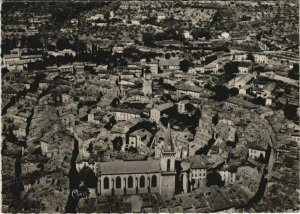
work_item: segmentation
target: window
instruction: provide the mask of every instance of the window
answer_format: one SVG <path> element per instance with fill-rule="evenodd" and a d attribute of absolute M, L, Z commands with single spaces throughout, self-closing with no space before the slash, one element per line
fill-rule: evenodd
<path fill-rule="evenodd" d="M 104 179 L 104 189 L 109 189 L 109 179 L 110 178 L 106 177 Z"/>
<path fill-rule="evenodd" d="M 157 187 L 157 179 L 156 175 L 153 175 L 151 181 L 151 187 Z"/>
<path fill-rule="evenodd" d="M 128 188 L 133 188 L 133 178 L 134 177 L 130 176 L 128 178 Z"/>
<path fill-rule="evenodd" d="M 168 159 L 167 162 L 167 171 L 170 171 L 170 159 Z"/>
<path fill-rule="evenodd" d="M 143 188 L 145 187 L 145 178 L 146 177 L 142 176 L 140 178 L 140 187 Z"/>
<path fill-rule="evenodd" d="M 119 189 L 121 188 L 121 178 L 118 176 L 116 179 L 116 188 Z"/>

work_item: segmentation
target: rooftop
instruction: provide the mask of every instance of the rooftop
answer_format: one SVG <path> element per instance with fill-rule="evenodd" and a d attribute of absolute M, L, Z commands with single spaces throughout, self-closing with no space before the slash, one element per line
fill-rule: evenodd
<path fill-rule="evenodd" d="M 99 162 L 98 169 L 99 172 L 103 175 L 108 174 L 106 175 L 121 174 L 132 174 L 151 173 L 160 172 L 160 162 L 159 160 L 155 160 L 135 161 L 130 161 L 114 160 L 116 161 L 104 162 Z"/>

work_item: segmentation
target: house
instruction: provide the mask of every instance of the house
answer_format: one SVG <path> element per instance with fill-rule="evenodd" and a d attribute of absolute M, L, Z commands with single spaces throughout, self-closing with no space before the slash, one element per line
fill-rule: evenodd
<path fill-rule="evenodd" d="M 263 119 L 270 116 L 274 114 L 274 111 L 272 109 L 264 107 L 260 107 L 254 110 L 254 112 L 256 112 L 259 116 L 259 117 Z"/>
<path fill-rule="evenodd" d="M 160 120 L 162 116 L 162 114 L 170 110 L 174 105 L 173 103 L 166 103 L 159 105 L 155 105 L 150 111 L 150 120 L 155 121 L 153 122 L 159 123 Z"/>
<path fill-rule="evenodd" d="M 72 74 L 73 72 L 73 65 L 63 65 L 59 67 L 60 73 L 61 74 Z"/>
<path fill-rule="evenodd" d="M 26 123 L 19 123 L 21 124 L 14 123 L 15 126 L 13 130 L 14 135 L 18 138 L 26 138 Z"/>
<path fill-rule="evenodd" d="M 152 75 L 154 75 L 158 74 L 158 62 L 152 61 L 153 62 L 149 62 L 145 65 L 148 66 L 150 70 Z"/>
<path fill-rule="evenodd" d="M 41 140 L 40 141 L 41 147 L 42 155 L 46 155 L 44 154 L 48 153 L 48 151 L 49 143 L 47 141 Z"/>
<path fill-rule="evenodd" d="M 295 131 L 295 133 L 294 131 L 291 135 L 291 140 L 297 142 L 299 146 L 300 144 L 300 133 Z"/>
<path fill-rule="evenodd" d="M 225 181 L 225 185 L 233 184 L 236 180 L 236 176 L 237 168 L 236 166 L 232 165 L 225 164 L 219 171 L 220 176 L 221 174 L 221 179 L 224 183 Z"/>
<path fill-rule="evenodd" d="M 216 62 L 212 62 L 204 66 L 204 73 L 217 73 L 217 72 L 219 68 L 219 64 Z"/>
<path fill-rule="evenodd" d="M 115 119 L 118 121 L 127 121 L 133 119 L 140 118 L 141 116 L 142 110 L 138 109 L 126 108 L 111 108 L 113 109 L 109 110 L 115 114 Z"/>
<path fill-rule="evenodd" d="M 240 75 L 234 78 L 228 82 L 228 88 L 234 88 L 234 87 L 239 89 L 240 88 L 244 87 L 246 85 L 253 79 L 253 75 L 251 74 L 248 74 L 244 75 Z"/>
<path fill-rule="evenodd" d="M 103 20 L 105 18 L 104 14 L 96 14 L 91 16 L 85 19 L 87 20 L 85 21 L 89 22 L 99 20 Z"/>
<path fill-rule="evenodd" d="M 73 66 L 74 66 L 74 70 L 76 74 L 84 74 L 84 64 L 82 63 L 74 63 Z"/>
<path fill-rule="evenodd" d="M 69 113 L 62 115 L 61 116 L 62 126 L 69 130 L 72 130 L 75 126 L 75 117 L 70 111 Z"/>
<path fill-rule="evenodd" d="M 199 73 L 203 74 L 204 72 L 205 74 L 205 67 L 201 65 L 200 66 L 196 66 L 190 67 L 189 68 L 187 73 L 193 75 L 197 75 Z"/>
<path fill-rule="evenodd" d="M 100 130 L 93 127 L 92 124 L 84 123 L 81 124 L 77 125 L 74 127 L 74 131 L 72 131 L 76 140 L 78 141 L 79 155 L 79 157 L 89 157 L 90 154 L 89 153 L 87 150 L 88 147 L 92 141 L 94 141 L 99 131 Z"/>
<path fill-rule="evenodd" d="M 122 146 L 121 150 L 124 151 L 125 149 L 125 145 L 128 134 L 127 133 L 133 130 L 131 129 L 137 124 L 135 123 L 139 122 L 139 119 L 134 119 L 136 120 L 122 121 L 121 121 L 117 123 L 114 125 L 113 126 L 111 130 L 111 139 L 115 139 L 120 137 L 122 140 Z"/>
<path fill-rule="evenodd" d="M 259 83 L 254 85 L 256 85 L 256 86 L 252 91 L 252 93 L 256 95 L 258 97 L 266 98 L 270 97 L 274 90 L 275 90 L 276 86 L 276 84 L 275 83 L 271 83 L 265 84 Z"/>
<path fill-rule="evenodd" d="M 22 57 L 21 55 L 21 60 L 27 63 L 33 63 L 31 62 L 41 61 L 43 60 L 43 56 L 41 55 L 23 55 Z"/>
<path fill-rule="evenodd" d="M 145 146 L 150 142 L 152 135 L 150 132 L 144 129 L 139 129 L 129 134 L 129 138 L 127 142 L 126 141 L 126 145 L 125 149 L 129 149 L 130 147 L 139 148 L 143 145 Z"/>
<path fill-rule="evenodd" d="M 176 85 L 176 92 L 180 94 L 184 94 L 198 99 L 204 97 L 206 98 L 211 96 L 214 94 L 210 91 L 195 85 L 194 86 L 186 85 L 188 84 L 183 84 L 181 85 Z"/>
<path fill-rule="evenodd" d="M 247 74 L 251 71 L 252 67 L 252 63 L 244 61 L 242 62 L 238 65 L 238 68 L 239 74 Z"/>
<path fill-rule="evenodd" d="M 264 160 L 266 157 L 267 147 L 268 146 L 261 142 L 261 143 L 252 142 L 254 143 L 248 143 L 248 146 L 247 144 L 249 158 L 250 158 L 255 160 L 260 159 Z"/>
<path fill-rule="evenodd" d="M 76 56 L 76 51 L 74 51 L 70 49 L 64 49 L 64 50 L 57 52 L 63 56 L 65 56 L 67 54 L 73 56 L 73 57 Z"/>
<path fill-rule="evenodd" d="M 206 161 L 205 157 L 201 156 L 198 156 L 194 155 L 196 156 L 191 156 L 187 159 L 190 161 L 190 179 L 193 190 L 194 189 L 201 187 L 203 187 L 206 185 L 207 175 L 207 166 L 208 162 Z"/>
<path fill-rule="evenodd" d="M 59 70 L 57 66 L 50 66 L 46 67 L 46 69 L 47 75 L 49 79 L 53 79 L 59 74 Z"/>
<path fill-rule="evenodd" d="M 24 69 L 27 65 L 28 64 L 26 64 L 22 61 L 18 61 L 13 63 L 12 63 L 8 65 L 7 64 L 7 69 L 9 69 L 11 71 L 17 70 L 18 71 L 23 71 Z"/>
<path fill-rule="evenodd" d="M 21 57 L 21 55 L 19 54 L 7 54 L 3 56 L 3 65 L 6 66 L 12 65 L 20 61 Z"/>
<path fill-rule="evenodd" d="M 255 62 L 258 63 L 268 63 L 268 61 L 269 61 L 267 56 L 264 54 L 253 54 Z"/>
<path fill-rule="evenodd" d="M 135 66 L 129 67 L 128 65 L 128 71 L 134 74 L 136 78 L 137 77 L 141 77 L 142 75 L 142 67 L 140 66 Z"/>
<path fill-rule="evenodd" d="M 252 90 L 252 86 L 250 85 L 246 85 L 238 89 L 239 90 L 239 94 L 241 95 L 245 95 L 250 93 Z"/>
<path fill-rule="evenodd" d="M 178 102 L 177 107 L 178 113 L 183 114 L 185 114 L 187 112 L 186 107 L 187 104 L 189 104 L 189 100 L 180 100 L 182 101 Z"/>
<path fill-rule="evenodd" d="M 52 82 L 53 81 L 43 78 L 45 79 L 40 80 L 39 84 L 39 88 L 42 89 L 47 89 Z"/>
<path fill-rule="evenodd" d="M 73 99 L 73 97 L 71 95 L 63 93 L 62 95 L 61 93 L 61 101 L 63 105 L 64 105 L 72 103 Z"/>
<path fill-rule="evenodd" d="M 97 73 L 101 71 L 107 71 L 108 69 L 108 65 L 99 65 L 96 67 L 96 71 Z"/>
<path fill-rule="evenodd" d="M 166 15 L 162 13 L 158 13 L 157 16 L 157 21 L 159 22 L 165 19 L 166 19 Z"/>
<path fill-rule="evenodd" d="M 159 62 L 159 68 L 162 70 L 178 70 L 180 69 L 179 62 L 180 64 L 180 60 L 178 59 L 160 59 Z"/>
<path fill-rule="evenodd" d="M 193 37 L 189 31 L 185 31 L 184 30 L 183 35 L 185 39 L 191 39 L 189 40 L 193 39 Z"/>
<path fill-rule="evenodd" d="M 117 53 L 122 54 L 124 51 L 124 47 L 122 46 L 116 46 L 112 48 L 112 52 L 115 53 Z"/>
<path fill-rule="evenodd" d="M 96 63 L 88 62 L 84 62 L 84 65 L 85 69 L 90 69 L 95 70 L 96 68 Z"/>
<path fill-rule="evenodd" d="M 130 80 L 134 78 L 136 76 L 134 74 L 128 71 L 124 71 L 126 72 L 121 73 L 120 78 L 121 76 L 121 80 Z"/>

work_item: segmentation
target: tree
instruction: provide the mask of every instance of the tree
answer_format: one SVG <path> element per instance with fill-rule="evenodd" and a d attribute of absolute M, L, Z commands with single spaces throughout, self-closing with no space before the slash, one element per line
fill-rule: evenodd
<path fill-rule="evenodd" d="M 248 57 L 245 59 L 250 60 L 253 62 L 255 61 L 255 59 L 252 53 L 248 53 L 247 56 Z"/>
<path fill-rule="evenodd" d="M 9 37 L 11 38 L 6 38 L 2 40 L 1 45 L 1 50 L 3 54 L 9 54 L 10 50 L 16 47 L 17 45 L 17 38 L 14 36 Z"/>
<path fill-rule="evenodd" d="M 265 159 L 261 153 L 260 155 L 257 159 L 256 157 L 256 161 L 260 162 L 261 163 L 265 163 Z"/>
<path fill-rule="evenodd" d="M 43 44 L 41 40 L 41 35 L 39 34 L 34 34 L 36 35 L 28 36 L 27 39 L 27 48 L 37 49 L 39 48 L 43 48 Z"/>
<path fill-rule="evenodd" d="M 297 120 L 297 106 L 289 104 L 287 100 L 285 107 L 284 108 L 284 114 L 287 119 L 292 120 Z"/>
<path fill-rule="evenodd" d="M 98 180 L 94 173 L 92 169 L 88 167 L 85 167 L 81 169 L 79 173 L 80 181 L 81 179 L 84 183 L 85 187 L 90 188 L 96 187 L 97 183 L 97 179 Z"/>
<path fill-rule="evenodd" d="M 298 63 L 295 63 L 294 62 L 293 67 L 288 73 L 288 77 L 292 79 L 299 80 L 299 65 Z"/>
<path fill-rule="evenodd" d="M 153 47 L 155 46 L 154 41 L 154 36 L 150 33 L 144 33 L 142 39 L 145 46 Z"/>
<path fill-rule="evenodd" d="M 255 66 L 255 72 L 256 70 L 259 74 L 260 73 L 265 71 L 265 68 L 262 66 L 257 66 L 256 68 Z"/>
<path fill-rule="evenodd" d="M 6 68 L 2 68 L 1 70 L 2 76 L 2 80 L 4 78 L 7 73 L 9 73 L 9 70 Z"/>
<path fill-rule="evenodd" d="M 210 32 L 206 31 L 203 29 L 196 29 L 191 32 L 193 33 L 191 33 L 194 39 L 198 39 L 202 38 L 209 39 L 211 38 L 211 36 Z"/>
<path fill-rule="evenodd" d="M 171 56 L 170 53 L 166 53 L 165 55 L 165 59 L 170 59 Z"/>
<path fill-rule="evenodd" d="M 229 62 L 225 64 L 224 67 L 225 74 L 230 75 L 232 75 L 239 72 L 238 67 L 238 62 Z"/>
<path fill-rule="evenodd" d="M 230 96 L 235 96 L 239 94 L 239 89 L 234 87 L 232 88 L 230 88 L 229 91 Z"/>
<path fill-rule="evenodd" d="M 45 69 L 45 63 L 42 61 L 34 61 L 36 62 L 32 62 L 28 64 L 28 70 L 40 70 Z"/>
<path fill-rule="evenodd" d="M 218 124 L 219 118 L 218 113 L 216 114 L 215 115 L 212 119 L 212 123 L 216 126 Z"/>
<path fill-rule="evenodd" d="M 264 99 L 261 97 L 256 97 L 258 98 L 254 98 L 252 101 L 252 103 L 256 104 L 257 105 L 265 105 L 265 99 Z"/>
<path fill-rule="evenodd" d="M 186 73 L 191 65 L 191 62 L 185 59 L 185 60 L 180 61 L 179 65 L 181 70 Z"/>
<path fill-rule="evenodd" d="M 226 181 L 222 181 L 222 177 L 221 176 L 218 172 L 215 171 L 207 175 L 207 186 L 211 186 L 216 185 L 220 187 L 224 186 L 225 182 Z"/>
<path fill-rule="evenodd" d="M 138 153 L 138 151 L 136 147 L 130 146 L 128 150 L 128 152 L 133 153 Z"/>
<path fill-rule="evenodd" d="M 124 55 L 127 59 L 128 58 L 132 59 L 132 61 L 138 61 L 140 56 L 140 51 L 138 49 L 131 47 L 127 48 L 124 50 Z"/>
<path fill-rule="evenodd" d="M 261 32 L 256 35 L 256 39 L 257 41 L 261 41 L 262 33 Z"/>
<path fill-rule="evenodd" d="M 113 149 L 117 151 L 121 151 L 122 145 L 123 145 L 123 141 L 121 137 L 117 137 L 112 141 L 113 145 Z"/>
<path fill-rule="evenodd" d="M 58 50 L 70 49 L 71 47 L 69 40 L 70 39 L 64 38 L 58 38 L 56 42 L 56 46 Z"/>
<path fill-rule="evenodd" d="M 218 101 L 222 101 L 227 99 L 229 96 L 229 91 L 227 87 L 225 86 L 220 85 L 216 85 L 214 89 L 215 93 L 215 94 L 214 98 Z"/>
<path fill-rule="evenodd" d="M 223 18 L 223 13 L 222 15 L 220 11 L 217 11 L 214 15 L 212 19 L 212 20 L 213 25 L 215 23 L 220 23 L 221 22 Z"/>
<path fill-rule="evenodd" d="M 21 47 L 23 48 L 27 46 L 27 39 L 23 34 L 20 41 L 21 43 Z"/>
<path fill-rule="evenodd" d="M 112 102 L 111 105 L 112 107 L 116 108 L 119 104 L 120 103 L 119 98 L 115 97 Z"/>

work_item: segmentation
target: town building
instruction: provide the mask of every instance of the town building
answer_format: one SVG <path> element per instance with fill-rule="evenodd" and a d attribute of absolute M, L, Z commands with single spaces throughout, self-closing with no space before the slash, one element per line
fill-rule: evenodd
<path fill-rule="evenodd" d="M 153 122 L 159 123 L 160 120 L 164 113 L 170 110 L 174 105 L 173 103 L 164 103 L 166 104 L 155 105 L 150 111 L 150 120 L 155 121 Z"/>
<path fill-rule="evenodd" d="M 143 84 L 143 94 L 146 96 L 151 96 L 152 94 L 152 78 L 151 71 L 147 71 L 147 69 L 144 73 Z"/>
<path fill-rule="evenodd" d="M 165 137 L 165 142 L 161 152 L 161 155 L 159 159 L 150 159 L 142 161 L 132 161 L 116 160 L 105 162 L 99 162 L 95 164 L 94 169 L 95 173 L 98 178 L 97 189 L 97 193 L 102 196 L 117 195 L 131 195 L 143 193 L 158 193 L 165 198 L 170 198 L 174 196 L 175 192 L 175 177 L 176 173 L 175 168 L 175 154 L 174 147 L 170 132 L 170 128 L 164 133 Z"/>

